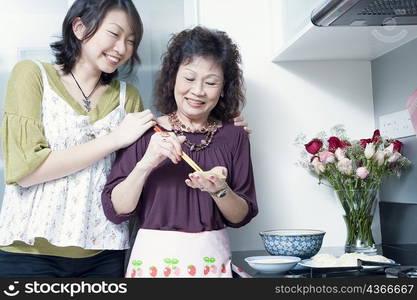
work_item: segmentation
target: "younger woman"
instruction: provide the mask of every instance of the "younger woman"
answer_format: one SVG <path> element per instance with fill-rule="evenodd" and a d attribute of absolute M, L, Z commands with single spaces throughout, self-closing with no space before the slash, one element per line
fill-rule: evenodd
<path fill-rule="evenodd" d="M 0 277 L 119 277 L 123 275 L 124 249 L 129 248 L 127 224 L 116 225 L 108 221 L 103 214 L 100 196 L 114 158 L 113 152 L 129 145 L 155 124 L 153 115 L 148 111 L 138 112 L 143 110 L 138 92 L 134 87 L 116 79 L 118 68 L 126 63 L 131 67 L 139 60 L 137 49 L 142 37 L 142 21 L 131 0 L 76 0 L 68 12 L 62 25 L 62 39 L 52 45 L 56 58 L 56 64 L 43 63 L 36 61 L 22 61 L 15 66 L 9 80 L 5 102 L 2 132 L 3 139 L 6 185 L 0 220 Z"/>

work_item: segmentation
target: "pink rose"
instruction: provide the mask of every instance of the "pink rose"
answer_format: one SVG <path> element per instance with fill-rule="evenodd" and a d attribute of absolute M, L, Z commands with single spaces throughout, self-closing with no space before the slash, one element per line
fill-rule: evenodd
<path fill-rule="evenodd" d="M 314 155 L 319 152 L 319 151 L 323 145 L 323 142 L 319 139 L 313 139 L 313 140 L 309 142 L 310 143 L 304 145 L 306 149 L 307 152 Z"/>
<path fill-rule="evenodd" d="M 320 156 L 320 161 L 324 163 L 324 164 L 333 163 L 335 160 L 335 155 L 331 152 L 326 150 L 321 152 L 320 151 L 319 158 Z"/>
<path fill-rule="evenodd" d="M 365 179 L 369 174 L 369 172 L 367 168 L 365 167 L 359 167 L 358 169 L 357 167 L 356 173 L 357 177 L 359 177 L 361 179 Z"/>

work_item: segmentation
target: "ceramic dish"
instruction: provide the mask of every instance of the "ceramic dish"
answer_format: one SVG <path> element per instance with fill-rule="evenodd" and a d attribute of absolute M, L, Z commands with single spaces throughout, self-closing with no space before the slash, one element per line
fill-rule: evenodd
<path fill-rule="evenodd" d="M 302 259 L 306 259 L 311 257 L 318 253 L 322 245 L 323 239 L 325 232 L 320 230 L 308 229 L 279 229 L 273 230 L 263 231 L 259 233 L 262 239 L 266 251 L 270 254 L 276 256 L 280 255 L 283 256 L 292 256 L 299 257 Z"/>
<path fill-rule="evenodd" d="M 324 269 L 328 270 L 332 269 L 337 270 L 348 270 L 358 268 L 358 266 L 332 266 L 328 267 L 324 266 L 313 266 L 311 265 L 312 261 L 312 259 L 304 259 L 299 262 L 297 266 L 297 269 L 304 268 L 308 268 L 320 270 L 320 269 L 324 270 Z M 370 270 L 377 269 L 381 268 L 381 266 L 385 266 L 388 264 L 386 263 L 381 263 L 381 265 L 377 266 L 363 266 L 364 269 Z M 389 259 L 389 264 L 395 264 L 395 261 Z"/>
<path fill-rule="evenodd" d="M 251 267 L 259 272 L 264 273 L 284 273 L 291 269 L 301 261 L 300 257 L 288 256 L 253 256 L 251 257 L 246 257 L 245 260 Z"/>

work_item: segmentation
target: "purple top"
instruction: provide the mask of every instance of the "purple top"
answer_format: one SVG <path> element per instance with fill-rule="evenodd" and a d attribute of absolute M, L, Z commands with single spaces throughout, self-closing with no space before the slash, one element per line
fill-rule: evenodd
<path fill-rule="evenodd" d="M 189 155 L 203 170 L 209 170 L 216 166 L 225 166 L 228 170 L 227 182 L 230 188 L 239 196 L 247 201 L 249 208 L 247 216 L 240 223 L 232 223 L 226 220 L 211 197 L 208 192 L 203 192 L 198 189 L 192 189 L 185 184 L 185 180 L 193 170 L 183 159 L 176 166 L 167 158 L 151 172 L 144 185 L 138 206 L 131 214 L 119 215 L 115 212 L 111 199 L 111 193 L 113 188 L 127 177 L 146 151 L 151 137 L 154 133 L 152 129 L 148 130 L 144 135 L 133 144 L 128 147 L 118 151 L 115 162 L 112 168 L 102 194 L 102 202 L 105 215 L 111 221 L 117 224 L 127 220 L 134 214 L 138 217 L 139 228 L 150 229 L 197 232 L 222 229 L 226 226 L 239 227 L 248 223 L 258 213 L 253 173 L 250 155 L 250 144 L 246 131 L 229 123 L 223 123 L 223 125 L 214 136 L 210 145 L 204 150 L 190 152 L 188 146 L 183 146 L 183 151 Z M 199 142 L 204 135 L 192 133 L 185 133 L 188 139 L 193 142 Z"/>

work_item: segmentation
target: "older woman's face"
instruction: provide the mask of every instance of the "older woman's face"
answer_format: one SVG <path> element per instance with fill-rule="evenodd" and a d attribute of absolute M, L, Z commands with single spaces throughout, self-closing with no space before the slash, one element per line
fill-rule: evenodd
<path fill-rule="evenodd" d="M 194 57 L 192 61 L 185 64 L 180 65 L 177 73 L 174 91 L 174 94 L 179 114 L 190 119 L 203 121 L 207 120 L 210 113 L 217 104 L 223 87 L 223 82 L 224 78 L 222 68 L 213 59 L 204 57 Z"/>

